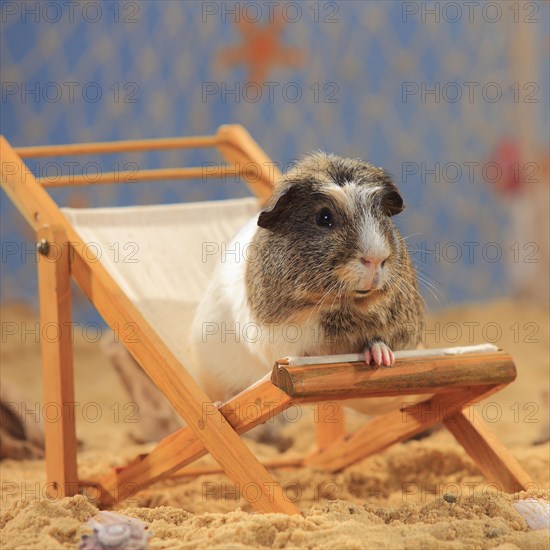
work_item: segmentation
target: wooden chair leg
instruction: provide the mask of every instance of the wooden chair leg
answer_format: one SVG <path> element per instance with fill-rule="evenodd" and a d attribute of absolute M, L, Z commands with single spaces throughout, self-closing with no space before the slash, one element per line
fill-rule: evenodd
<path fill-rule="evenodd" d="M 513 493 L 526 490 L 533 485 L 533 481 L 507 449 L 488 429 L 482 419 L 474 417 L 474 407 L 468 407 L 455 417 L 444 421 L 444 424 L 471 457 L 485 477 L 490 481 L 498 485 L 500 491 Z"/>
<path fill-rule="evenodd" d="M 75 495 L 78 491 L 77 462 L 76 458 L 77 448 L 74 407 L 74 385 L 73 364 L 69 251 L 66 234 L 61 227 L 43 227 L 37 233 L 39 246 L 38 277 L 40 308 L 40 332 L 44 393 L 44 413 L 47 481 L 47 493 L 56 498 Z"/>
<path fill-rule="evenodd" d="M 329 401 L 327 402 L 318 402 L 316 405 L 316 416 L 315 420 L 316 424 L 317 438 L 318 449 L 323 449 L 327 447 L 337 440 L 345 435 L 345 418 L 344 403 L 340 401 Z"/>
<path fill-rule="evenodd" d="M 97 496 L 101 503 L 109 505 L 134 495 L 138 491 L 160 479 L 177 471 L 209 452 L 191 428 L 184 428 L 172 434 L 160 442 L 151 453 L 141 455 L 125 467 L 115 469 L 97 483 L 88 482 L 89 485 L 97 486 L 99 492 Z M 240 393 L 222 406 L 219 411 L 235 431 L 241 434 L 266 421 L 291 405 L 294 401 L 287 394 L 272 384 L 268 379 Z M 214 412 L 214 404 L 212 410 L 204 409 L 207 415 Z"/>
<path fill-rule="evenodd" d="M 415 404 L 404 409 L 378 416 L 370 421 L 350 436 L 344 436 L 336 440 L 328 447 L 312 454 L 304 460 L 305 464 L 319 467 L 330 472 L 338 471 L 356 462 L 381 451 L 394 444 L 409 438 L 454 415 L 458 414 L 464 406 L 483 396 L 496 390 L 496 386 L 486 387 L 487 386 L 461 389 L 450 392 L 438 394 L 424 402 Z"/>

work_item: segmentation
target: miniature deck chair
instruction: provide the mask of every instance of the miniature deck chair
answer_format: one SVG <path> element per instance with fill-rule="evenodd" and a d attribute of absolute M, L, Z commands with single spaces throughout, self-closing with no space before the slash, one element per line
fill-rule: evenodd
<path fill-rule="evenodd" d="M 476 348 L 458 356 L 431 349 L 425 356 L 406 352 L 391 369 L 373 369 L 354 356 L 278 360 L 270 374 L 220 407 L 215 407 L 185 368 L 188 356 L 185 332 L 213 264 L 202 260 L 202 243 L 225 243 L 242 223 L 249 218 L 270 195 L 278 171 L 242 126 L 221 126 L 215 136 L 34 147 L 14 149 L 1 137 L 1 185 L 36 233 L 41 323 L 56 323 L 61 337 L 41 340 L 45 401 L 60 403 L 63 418 L 45 425 L 47 479 L 55 494 L 66 496 L 94 486 L 102 504 L 108 505 L 178 471 L 209 452 L 237 487 L 254 487 L 242 493 L 257 511 L 292 514 L 300 512 L 239 436 L 292 405 L 317 402 L 318 450 L 297 463 L 336 471 L 442 422 L 474 460 L 483 474 L 506 492 L 525 490 L 532 481 L 519 464 L 471 412 L 469 406 L 511 383 L 517 374 L 511 357 L 502 351 L 482 352 Z M 69 407 L 74 403 L 73 366 L 70 331 L 71 313 L 70 278 L 71 274 L 124 345 L 185 421 L 186 426 L 162 440 L 154 449 L 99 480 L 80 480 L 77 475 L 75 423 Z M 193 168 L 143 170 L 134 175 L 138 181 L 216 177 L 241 175 L 257 197 L 208 203 L 148 206 L 134 208 L 60 209 L 44 187 L 88 184 L 87 178 L 76 175 L 51 181 L 36 179 L 23 162 L 24 158 L 192 148 L 216 147 L 231 165 L 217 169 Z M 347 399 L 400 395 L 402 407 L 373 418 L 353 434 L 345 433 L 343 407 L 322 406 Z M 108 247 L 117 242 L 136 242 L 139 247 L 139 263 L 116 262 Z M 93 183 L 108 184 L 121 180 L 124 174 L 103 174 Z M 406 405 L 407 395 L 426 394 L 424 402 Z"/>

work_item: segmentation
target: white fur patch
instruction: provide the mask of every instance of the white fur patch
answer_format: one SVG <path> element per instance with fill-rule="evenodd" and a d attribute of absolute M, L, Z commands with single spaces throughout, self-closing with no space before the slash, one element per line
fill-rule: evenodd
<path fill-rule="evenodd" d="M 375 258 L 385 259 L 390 253 L 387 243 L 376 219 L 367 211 L 363 219 L 359 245 L 362 252 L 367 256 L 371 256 Z M 375 193 L 383 189 L 381 186 L 374 186 L 370 187 L 360 186 L 353 182 L 348 182 L 344 185 L 340 186 L 334 183 L 330 188 L 330 192 L 342 202 L 349 210 L 354 211 L 357 206 L 357 201 L 358 197 L 361 202 L 368 202 Z"/>
<path fill-rule="evenodd" d="M 360 249 L 364 252 L 365 256 L 371 257 L 383 260 L 388 256 L 390 252 L 385 239 L 376 219 L 371 214 L 367 212 L 363 220 L 363 223 L 360 234 Z"/>

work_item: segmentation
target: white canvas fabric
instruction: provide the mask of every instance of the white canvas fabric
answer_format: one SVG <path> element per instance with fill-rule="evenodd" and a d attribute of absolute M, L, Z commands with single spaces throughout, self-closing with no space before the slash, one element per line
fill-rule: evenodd
<path fill-rule="evenodd" d="M 232 253 L 227 246 L 235 232 L 260 209 L 256 198 L 239 199 L 179 204 L 125 207 L 78 209 L 63 208 L 63 213 L 86 244 L 88 257 L 96 255 L 119 286 L 181 362 L 188 365 L 191 358 L 189 343 L 189 330 L 196 307 L 206 287 L 212 271 L 222 255 Z M 140 338 L 133 332 L 134 326 L 122 330 L 122 338 Z"/>

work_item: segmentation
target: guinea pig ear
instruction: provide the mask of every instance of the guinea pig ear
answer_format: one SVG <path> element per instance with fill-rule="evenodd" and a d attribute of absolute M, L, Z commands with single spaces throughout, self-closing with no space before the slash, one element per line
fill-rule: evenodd
<path fill-rule="evenodd" d="M 391 188 L 388 192 L 383 195 L 382 202 L 382 207 L 387 216 L 393 216 L 398 214 L 403 211 L 405 207 L 403 201 L 402 197 L 396 187 L 392 184 Z"/>
<path fill-rule="evenodd" d="M 288 212 L 292 199 L 296 193 L 296 189 L 294 187 L 290 187 L 281 194 L 274 205 L 262 211 L 259 216 L 257 223 L 258 226 L 267 229 L 273 229 L 284 214 Z"/>

